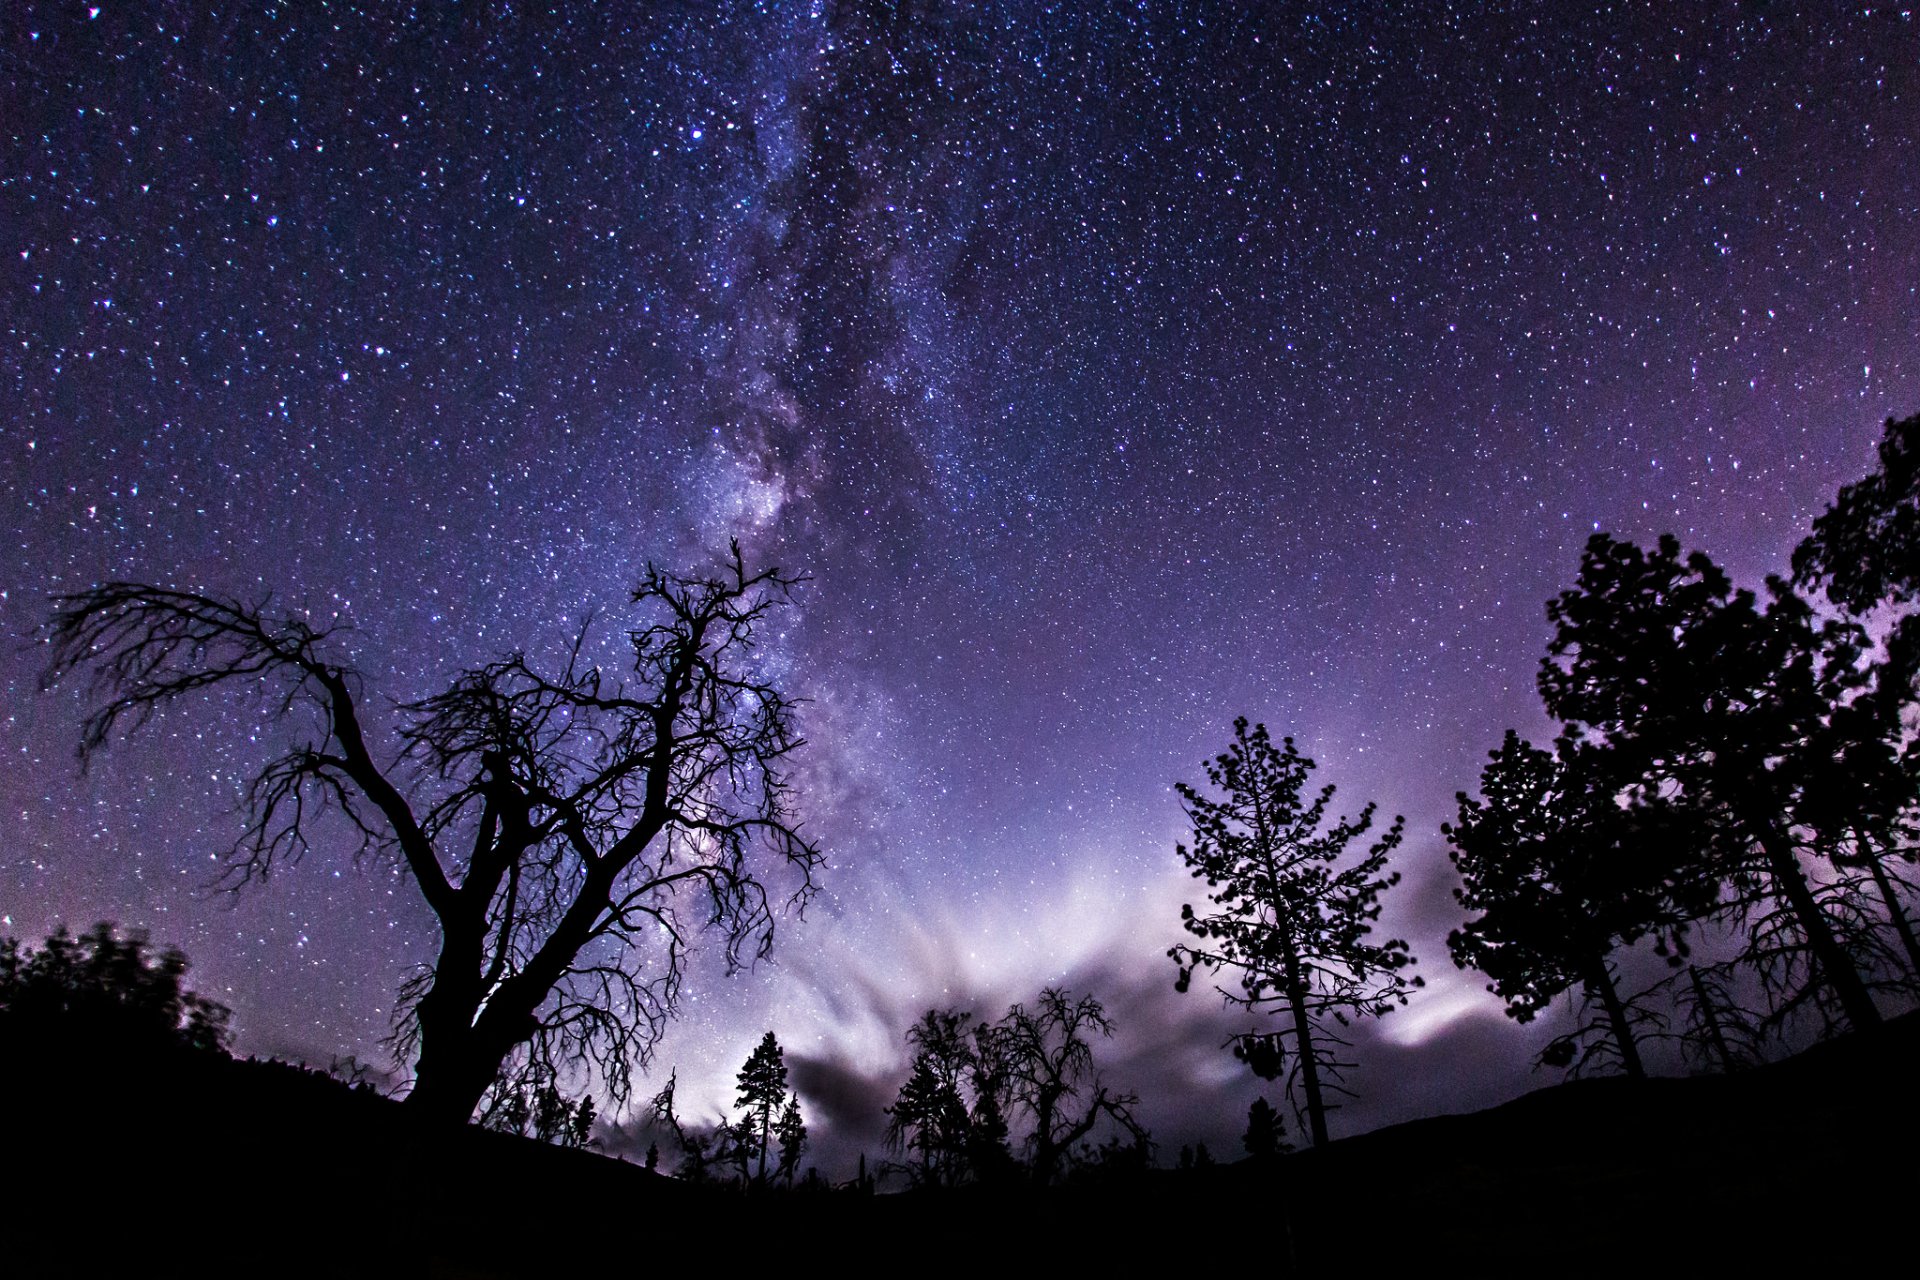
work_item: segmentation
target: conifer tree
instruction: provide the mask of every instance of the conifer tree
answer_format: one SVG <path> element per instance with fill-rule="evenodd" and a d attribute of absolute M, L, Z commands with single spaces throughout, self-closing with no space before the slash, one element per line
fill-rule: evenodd
<path fill-rule="evenodd" d="M 1247 1128 L 1242 1139 L 1242 1146 L 1255 1161 L 1266 1161 L 1278 1156 L 1286 1147 L 1283 1127 L 1279 1114 L 1264 1097 L 1257 1097 L 1249 1107 Z"/>
<path fill-rule="evenodd" d="M 1458 793 L 1458 822 L 1441 827 L 1462 882 L 1455 898 L 1476 915 L 1450 934 L 1447 945 L 1457 966 L 1481 970 L 1516 1022 L 1529 1022 L 1561 992 L 1578 988 L 1601 1010 L 1612 1053 L 1628 1076 L 1644 1077 L 1630 1003 L 1618 990 L 1609 956 L 1616 947 L 1654 934 L 1661 952 L 1679 964 L 1689 921 L 1713 907 L 1718 885 L 1697 859 L 1698 833 L 1685 832 L 1671 806 L 1654 796 L 1632 810 L 1619 804 L 1619 787 L 1599 770 L 1600 754 L 1565 744 L 1555 753 L 1537 747 L 1510 730 L 1481 773 L 1480 798 Z M 1571 1057 L 1578 1045 L 1567 1039 L 1549 1047 Z"/>
<path fill-rule="evenodd" d="M 1237 988 L 1217 987 L 1230 1005 L 1288 1015 L 1279 1030 L 1246 1032 L 1233 1040 L 1235 1053 L 1265 1079 L 1286 1073 L 1290 1094 L 1307 1117 L 1314 1146 L 1327 1143 L 1325 1092 L 1339 1086 L 1328 1018 L 1344 1027 L 1353 1017 L 1376 1016 L 1406 1002 L 1406 990 L 1423 982 L 1404 973 L 1415 962 L 1404 939 L 1371 940 L 1381 893 L 1400 879 L 1385 868 L 1389 853 L 1400 844 L 1404 823 L 1399 817 L 1356 861 L 1348 861 L 1348 848 L 1371 831 L 1376 807 L 1369 803 L 1356 818 L 1327 819 L 1335 790 L 1330 784 L 1311 797 L 1304 793 L 1315 763 L 1297 750 L 1291 737 L 1276 748 L 1265 726 L 1240 717 L 1229 749 L 1205 767 L 1218 799 L 1177 783 L 1193 828 L 1193 844 L 1177 847 L 1194 876 L 1207 881 L 1213 912 L 1182 908 L 1184 927 L 1203 942 L 1177 945 L 1168 952 L 1178 967 L 1177 989 L 1187 990 L 1196 971 L 1232 970 Z"/>
<path fill-rule="evenodd" d="M 1598 533 L 1589 540 L 1576 584 L 1548 605 L 1557 629 L 1539 678 L 1547 711 L 1567 724 L 1566 738 L 1604 752 L 1612 775 L 1628 780 L 1640 802 L 1667 795 L 1695 820 L 1743 917 L 1784 926 L 1794 946 L 1768 946 L 1783 974 L 1804 973 L 1806 989 L 1856 1029 L 1881 1021 L 1861 974 L 1802 866 L 1797 831 L 1815 816 L 1833 823 L 1832 797 L 1815 784 L 1832 749 L 1833 717 L 1867 691 L 1872 674 L 1863 662 L 1864 634 L 1854 624 L 1816 619 L 1804 600 L 1775 578 L 1765 608 L 1702 553 L 1683 555 L 1676 539 L 1664 535 L 1652 551 Z M 1767 979 L 1782 988 L 1792 977 Z"/>
<path fill-rule="evenodd" d="M 765 1185 L 775 1116 L 787 1101 L 787 1071 L 782 1050 L 773 1033 L 768 1030 L 737 1076 L 738 1090 L 736 1104 L 744 1110 L 737 1128 L 737 1141 L 747 1156 L 757 1156 L 758 1164 L 754 1179 L 756 1185 Z"/>
<path fill-rule="evenodd" d="M 801 1157 L 808 1142 L 807 1130 L 800 1110 L 798 1097 L 796 1093 L 788 1095 L 786 1105 L 775 1124 L 774 1135 L 778 1143 L 779 1157 L 778 1173 L 790 1189 Z"/>

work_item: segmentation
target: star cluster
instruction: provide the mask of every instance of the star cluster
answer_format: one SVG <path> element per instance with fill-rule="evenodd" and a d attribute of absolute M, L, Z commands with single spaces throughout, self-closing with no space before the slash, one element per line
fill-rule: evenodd
<path fill-rule="evenodd" d="M 767 1026 L 843 1082 L 898 1071 L 903 1027 L 927 1004 L 1024 998 L 1048 981 L 1099 982 L 1136 1013 L 1132 1063 L 1178 1097 L 1248 1099 L 1206 999 L 1170 995 L 1182 877 L 1174 780 L 1196 780 L 1240 713 L 1297 736 L 1344 798 L 1409 816 L 1404 883 L 1385 925 L 1409 935 L 1432 987 L 1383 1044 L 1466 1043 L 1496 1067 L 1369 1093 L 1375 1118 L 1517 1091 L 1529 1053 L 1443 948 L 1454 908 L 1438 825 L 1505 727 L 1539 728 L 1532 676 L 1548 632 L 1543 610 L 1591 532 L 1677 534 L 1752 579 L 1774 568 L 1838 485 L 1866 471 L 1882 419 L 1920 408 L 1920 18 L 1906 5 L 1779 5 L 795 3 L 635 6 L 128 4 L 14 4 L 0 20 L 0 527 L 11 550 L 0 620 L 17 637 L 44 621 L 48 594 L 120 576 L 278 599 L 353 628 L 339 644 L 383 695 L 409 697 L 504 649 L 554 652 L 593 608 L 616 614 L 643 561 L 689 566 L 737 537 L 751 555 L 812 576 L 775 649 L 807 711 L 803 807 L 830 860 L 826 897 L 752 976 L 700 980 L 660 1056 L 725 1078 Z M 325 852 L 233 901 L 199 894 L 274 720 L 242 697 L 179 710 L 81 776 L 72 763 L 79 695 L 38 693 L 31 643 L 1 657 L 0 908 L 18 936 L 113 917 L 185 946 L 252 1051 L 376 1060 L 400 973 L 429 956 L 428 922 L 405 881 Z"/>

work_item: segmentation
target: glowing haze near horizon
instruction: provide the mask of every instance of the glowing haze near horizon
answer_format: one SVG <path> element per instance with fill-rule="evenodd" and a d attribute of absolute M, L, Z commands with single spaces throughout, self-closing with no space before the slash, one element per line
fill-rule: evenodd
<path fill-rule="evenodd" d="M 596 607 L 610 630 L 643 561 L 691 568 L 737 537 L 754 558 L 811 575 L 772 653 L 806 706 L 801 805 L 830 862 L 814 909 L 781 925 L 773 962 L 730 980 L 702 967 L 659 1054 L 709 1110 L 767 1026 L 785 1043 L 828 1163 L 876 1146 L 914 1015 L 934 1003 L 997 1010 L 1056 981 L 1097 992 L 1120 1021 L 1109 1071 L 1141 1092 L 1166 1152 L 1195 1135 L 1229 1148 L 1257 1084 L 1217 1046 L 1234 1019 L 1204 990 L 1177 997 L 1165 953 L 1188 897 L 1174 780 L 1197 781 L 1241 713 L 1298 738 L 1350 811 L 1371 799 L 1409 821 L 1384 927 L 1411 939 L 1429 988 L 1358 1043 L 1362 1097 L 1336 1130 L 1514 1095 L 1547 1028 L 1516 1029 L 1445 954 L 1452 884 L 1437 827 L 1507 726 L 1541 730 L 1532 678 L 1548 633 L 1543 608 L 1596 528 L 1647 539 L 1669 529 L 1752 581 L 1775 567 L 1838 485 L 1867 471 L 1883 419 L 1920 409 L 1920 23 L 1908 5 L 1400 5 L 906 5 L 571 6 L 567 21 L 489 6 L 128 5 L 10 5 L 0 19 L 1 523 L 9 548 L 0 621 L 17 638 L 44 619 L 47 594 L 123 576 L 275 599 L 356 628 L 340 644 L 382 695 L 411 696 L 504 649 L 550 652 Z M 180 709 L 79 776 L 74 692 L 37 693 L 38 654 L 9 646 L 0 774 L 0 912 L 18 937 L 114 918 L 188 950 L 199 986 L 233 1006 L 242 1051 L 377 1061 L 398 976 L 430 955 L 430 922 L 406 883 L 322 849 L 233 902 L 200 894 L 272 722 L 233 700 Z"/>

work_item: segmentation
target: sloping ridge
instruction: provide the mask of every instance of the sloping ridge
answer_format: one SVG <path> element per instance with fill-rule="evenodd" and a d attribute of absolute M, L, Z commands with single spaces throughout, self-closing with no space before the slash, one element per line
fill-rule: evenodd
<path fill-rule="evenodd" d="M 247 1271 L 257 1274 L 528 1276 L 621 1264 L 624 1269 L 721 1264 L 731 1248 L 899 1262 L 963 1232 L 968 1252 L 1021 1242 L 1023 1261 L 1137 1262 L 1146 1242 L 1258 1261 L 1272 1274 L 1445 1265 L 1487 1273 L 1652 1274 L 1808 1257 L 1832 1264 L 1904 1245 L 1915 1122 L 1909 1091 L 1920 1040 L 1919 1014 L 1735 1076 L 1631 1081 L 1614 1077 L 1552 1085 L 1486 1111 L 1409 1121 L 1259 1166 L 1251 1162 L 1031 1193 L 752 1196 L 688 1186 L 616 1160 L 479 1130 L 425 1130 L 399 1105 L 298 1067 L 195 1055 L 126 1056 L 106 1046 L 0 1046 L 0 1112 L 8 1158 L 8 1255 L 20 1274 L 166 1274 Z"/>

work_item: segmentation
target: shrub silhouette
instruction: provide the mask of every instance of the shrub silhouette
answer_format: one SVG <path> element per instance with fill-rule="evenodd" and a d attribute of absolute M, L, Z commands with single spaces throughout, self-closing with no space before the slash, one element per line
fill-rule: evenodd
<path fill-rule="evenodd" d="M 154 954 L 145 931 L 132 929 L 123 938 L 114 924 L 100 921 L 78 938 L 60 926 L 39 950 L 22 947 L 16 938 L 0 938 L 0 1027 L 14 1044 L 49 1043 L 88 1045 L 110 1042 L 129 1047 L 176 1047 L 206 1051 L 227 1049 L 229 1009 L 184 988 L 189 962 L 184 952 L 169 946 Z"/>

